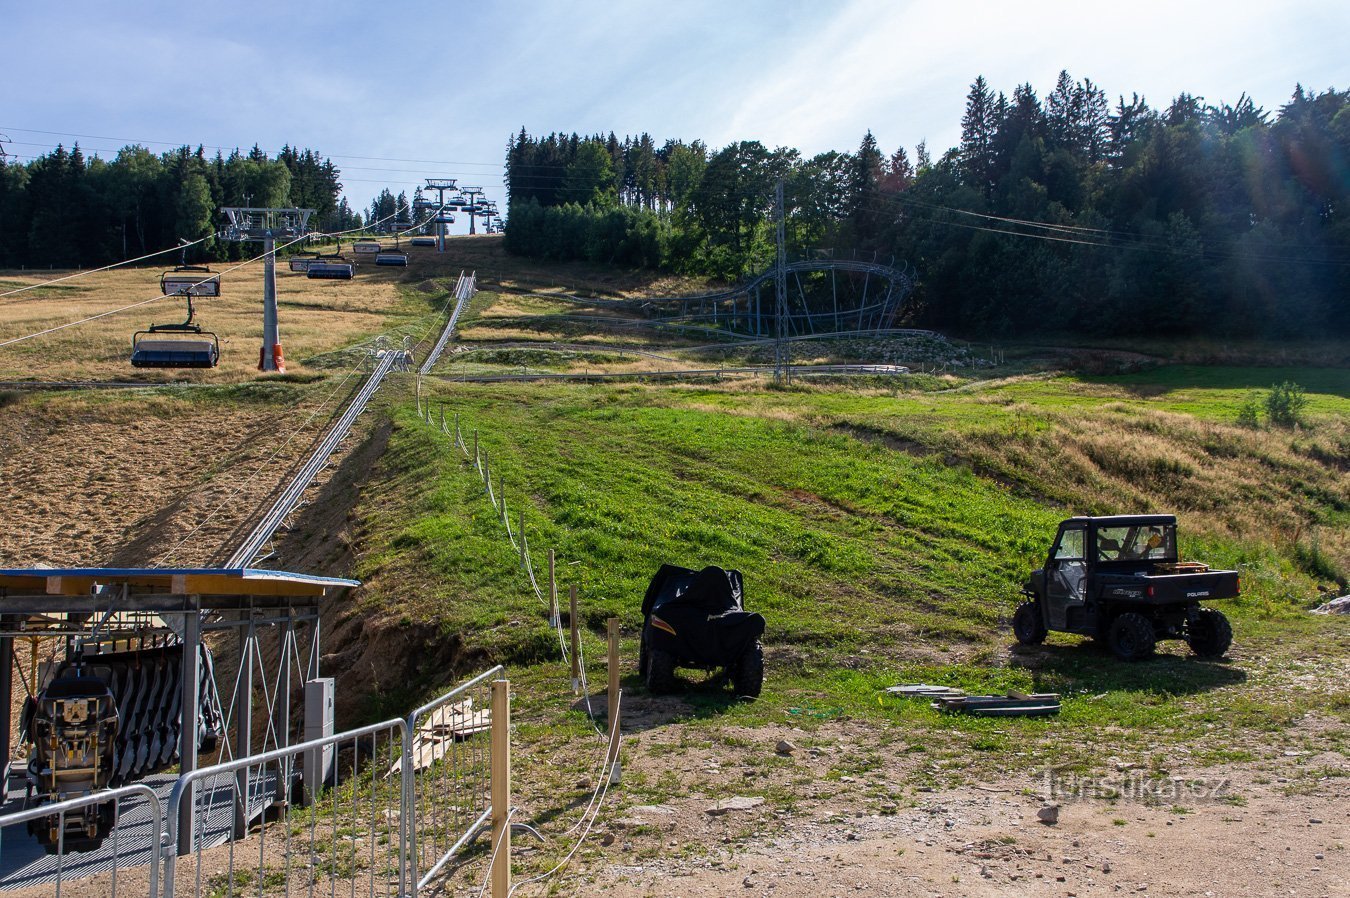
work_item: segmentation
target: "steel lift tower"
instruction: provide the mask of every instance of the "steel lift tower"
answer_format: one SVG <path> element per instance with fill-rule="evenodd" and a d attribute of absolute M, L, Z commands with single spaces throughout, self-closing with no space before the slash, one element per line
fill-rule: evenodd
<path fill-rule="evenodd" d="M 457 179 L 426 178 L 426 189 L 438 191 L 439 200 L 437 212 L 433 220 L 436 228 L 437 244 L 438 253 L 444 253 L 444 228 L 441 220 L 445 209 L 445 192 L 456 190 Z"/>
<path fill-rule="evenodd" d="M 276 295 L 275 238 L 292 239 L 306 235 L 308 220 L 315 210 L 295 208 L 227 207 L 221 210 L 230 221 L 223 238 L 236 242 L 262 242 L 264 247 L 264 317 L 263 338 L 258 369 L 265 372 L 284 372 L 284 360 L 280 346 Z"/>
<path fill-rule="evenodd" d="M 475 187 L 473 188 L 464 188 L 461 192 L 467 201 L 465 207 L 466 211 L 470 213 L 470 224 L 469 235 L 476 234 L 475 220 L 475 216 L 482 214 L 481 208 L 478 202 L 480 198 L 484 196 L 484 191 L 480 188 Z"/>

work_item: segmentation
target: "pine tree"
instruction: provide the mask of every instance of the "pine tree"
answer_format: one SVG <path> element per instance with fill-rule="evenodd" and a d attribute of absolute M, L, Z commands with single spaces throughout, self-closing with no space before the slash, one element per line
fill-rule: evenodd
<path fill-rule="evenodd" d="M 987 196 L 992 186 L 990 180 L 993 159 L 992 154 L 993 139 L 997 122 L 995 118 L 995 99 L 983 75 L 976 78 L 967 96 L 965 113 L 962 119 L 962 132 L 960 152 L 963 170 L 968 183 Z"/>

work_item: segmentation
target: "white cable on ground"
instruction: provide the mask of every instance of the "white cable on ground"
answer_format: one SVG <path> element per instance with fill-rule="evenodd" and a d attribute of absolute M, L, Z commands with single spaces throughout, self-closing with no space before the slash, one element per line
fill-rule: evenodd
<path fill-rule="evenodd" d="M 603 769 L 607 766 L 613 766 L 609 762 L 612 753 L 614 763 L 618 761 L 618 740 L 622 735 L 616 733 L 603 740 L 603 746 L 604 752 L 601 758 L 600 770 L 596 776 L 608 779 L 611 772 Z M 579 821 L 562 834 L 564 838 L 572 834 L 579 827 L 596 800 L 593 794 L 591 803 L 587 807 Z M 623 694 L 621 689 L 616 702 L 616 719 L 622 719 L 617 715 L 621 709 Z"/>
<path fill-rule="evenodd" d="M 502 830 L 497 839 L 490 857 L 485 878 L 478 894 L 478 898 L 482 898 L 486 891 L 498 853 L 505 840 L 505 836 L 510 832 L 510 822 L 517 809 L 513 807 L 508 812 Z"/>
<path fill-rule="evenodd" d="M 564 858 L 556 865 L 545 873 L 521 880 L 514 884 L 508 894 L 512 895 L 523 886 L 549 878 L 561 870 L 568 864 L 584 842 L 597 820 L 609 787 L 612 781 L 612 773 L 614 768 L 618 763 L 618 757 L 617 749 L 621 741 L 621 736 L 616 742 L 616 752 L 607 774 L 603 777 L 598 802 L 595 806 L 595 812 L 586 824 L 585 829 Z"/>
<path fill-rule="evenodd" d="M 0 293 L 0 298 L 6 297 L 31 290 L 38 289 L 62 282 L 132 264 L 162 255 L 174 252 L 179 252 L 208 240 L 209 236 L 200 239 L 131 259 L 92 269 L 81 271 L 68 275 L 48 280 Z"/>

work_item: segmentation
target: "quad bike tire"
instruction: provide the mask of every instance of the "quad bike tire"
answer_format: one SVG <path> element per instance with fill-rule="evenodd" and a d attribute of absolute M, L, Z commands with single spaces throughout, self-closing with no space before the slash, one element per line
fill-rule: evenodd
<path fill-rule="evenodd" d="M 1231 646 L 1233 637 L 1231 625 L 1224 614 L 1214 609 L 1205 609 L 1199 611 L 1198 618 L 1189 627 L 1187 641 L 1193 652 L 1200 657 L 1211 658 L 1218 658 L 1223 656 Z"/>
<path fill-rule="evenodd" d="M 1044 642 L 1047 635 L 1047 631 L 1038 601 L 1028 601 L 1020 604 L 1013 615 L 1013 626 L 1014 634 L 1020 644 L 1031 646 L 1038 645 Z"/>
<path fill-rule="evenodd" d="M 646 661 L 645 682 L 650 693 L 655 694 L 666 694 L 675 690 L 676 686 L 675 669 L 676 665 L 675 658 L 672 654 L 659 649 L 648 648 L 646 654 Z"/>
<path fill-rule="evenodd" d="M 737 696 L 756 698 L 760 696 L 762 690 L 764 670 L 763 650 L 761 644 L 757 642 L 742 654 L 732 666 L 730 671 L 733 688 Z"/>
<path fill-rule="evenodd" d="M 1120 660 L 1137 661 L 1150 657 L 1155 651 L 1157 638 L 1153 625 L 1144 615 L 1134 612 L 1125 612 L 1112 619 L 1108 633 L 1108 643 L 1111 650 Z"/>

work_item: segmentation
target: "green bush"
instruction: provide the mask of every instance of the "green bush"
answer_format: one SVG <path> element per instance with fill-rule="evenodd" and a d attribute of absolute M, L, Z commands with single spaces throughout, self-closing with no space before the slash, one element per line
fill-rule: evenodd
<path fill-rule="evenodd" d="M 1258 393 L 1251 393 L 1239 408 L 1236 422 L 1240 426 L 1257 429 L 1260 425 L 1261 404 Z"/>
<path fill-rule="evenodd" d="M 1293 427 L 1301 422 L 1301 417 L 1308 401 L 1302 387 L 1291 381 L 1287 381 L 1272 387 L 1265 400 L 1265 410 L 1271 425 L 1283 427 Z"/>

